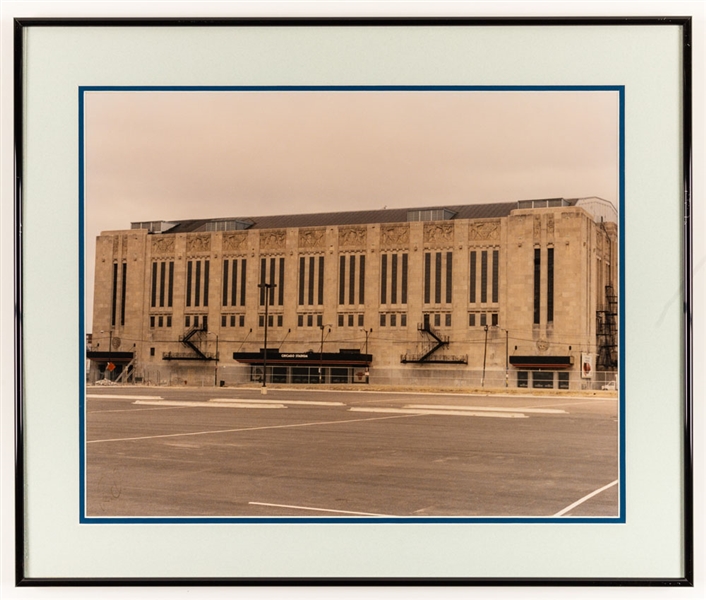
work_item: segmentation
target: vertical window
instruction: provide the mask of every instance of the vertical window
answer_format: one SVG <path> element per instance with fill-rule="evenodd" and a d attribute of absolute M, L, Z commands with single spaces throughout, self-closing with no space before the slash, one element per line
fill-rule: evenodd
<path fill-rule="evenodd" d="M 230 305 L 233 306 L 237 303 L 237 291 L 238 269 L 238 262 L 236 258 L 232 262 L 232 267 L 231 290 Z"/>
<path fill-rule="evenodd" d="M 259 327 L 264 327 L 265 322 L 265 318 L 264 315 L 259 315 L 258 319 L 258 323 Z"/>
<path fill-rule="evenodd" d="M 231 315 L 230 320 L 230 325 L 231 327 L 235 327 L 236 323 L 236 319 L 235 315 Z"/>
<path fill-rule="evenodd" d="M 354 325 L 354 315 L 350 314 L 349 316 L 348 314 L 348 326 L 351 327 Z"/>
<path fill-rule="evenodd" d="M 396 325 L 396 319 L 397 315 L 394 313 L 390 315 L 390 325 L 391 327 L 395 327 Z"/>
<path fill-rule="evenodd" d="M 441 287 L 442 265 L 442 254 L 438 251 L 435 256 L 435 292 L 434 299 L 435 303 L 441 303 Z"/>
<path fill-rule="evenodd" d="M 299 316 L 298 314 L 298 325 L 299 327 L 303 327 L 304 322 L 303 317 L 304 316 L 300 314 Z"/>
<path fill-rule="evenodd" d="M 390 301 L 393 305 L 397 303 L 397 282 L 398 260 L 398 255 L 394 253 L 391 257 L 391 288 Z"/>
<path fill-rule="evenodd" d="M 318 291 L 318 304 L 321 305 L 324 303 L 324 256 L 319 256 L 319 268 Z"/>
<path fill-rule="evenodd" d="M 381 257 L 381 303 L 386 305 L 387 301 L 387 254 L 383 254 Z"/>
<path fill-rule="evenodd" d="M 382 313 L 380 315 L 380 326 L 382 327 L 386 326 L 386 314 Z"/>
<path fill-rule="evenodd" d="M 474 327 L 475 327 L 476 323 L 476 317 L 475 313 L 470 313 L 469 316 L 469 326 Z"/>
<path fill-rule="evenodd" d="M 269 282 L 270 286 L 269 291 L 269 302 L 271 306 L 275 304 L 275 286 L 276 264 L 276 258 L 270 258 L 270 275 Z"/>
<path fill-rule="evenodd" d="M 277 315 L 277 326 L 280 327 L 283 325 L 283 315 Z"/>
<path fill-rule="evenodd" d="M 476 300 L 476 257 L 476 251 L 472 251 L 470 254 L 470 274 L 469 278 L 470 284 L 470 302 L 475 304 Z"/>
<path fill-rule="evenodd" d="M 534 320 L 534 324 L 540 324 L 540 268 L 541 264 L 540 249 L 536 248 L 534 251 Z"/>
<path fill-rule="evenodd" d="M 172 316 L 168 315 L 166 318 L 166 326 L 169 328 L 173 327 L 172 326 Z"/>
<path fill-rule="evenodd" d="M 498 324 L 498 313 L 492 313 L 491 316 L 491 325 L 493 326 L 497 326 Z"/>
<path fill-rule="evenodd" d="M 161 314 L 158 318 L 158 327 L 162 328 L 164 325 L 164 318 Z"/>
<path fill-rule="evenodd" d="M 154 316 L 150 316 L 150 328 L 154 328 L 155 326 L 155 318 Z"/>
<path fill-rule="evenodd" d="M 247 260 L 243 258 L 241 266 L 241 278 L 240 301 L 240 305 L 245 307 L 246 299 L 246 266 Z"/>
<path fill-rule="evenodd" d="M 199 325 L 199 319 L 198 315 L 195 315 L 193 319 L 193 325 L 194 327 L 198 327 Z"/>
<path fill-rule="evenodd" d="M 365 255 L 361 255 L 359 263 L 359 304 L 365 304 Z"/>
<path fill-rule="evenodd" d="M 313 306 L 314 302 L 314 277 L 315 259 L 312 255 L 309 259 L 309 271 L 308 294 L 308 304 Z"/>
<path fill-rule="evenodd" d="M 187 307 L 191 306 L 192 279 L 193 265 L 193 261 L 188 261 L 187 266 L 186 296 L 186 305 Z M 156 267 L 153 273 L 153 281 L 157 282 L 156 281 Z"/>
<path fill-rule="evenodd" d="M 160 263 L 159 284 L 159 306 L 164 308 L 165 299 L 166 265 L 165 261 Z"/>
<path fill-rule="evenodd" d="M 240 315 L 239 318 L 239 325 L 240 327 L 244 327 L 245 325 L 245 317 L 244 315 Z"/>
<path fill-rule="evenodd" d="M 339 304 L 342 305 L 345 303 L 345 256 L 341 254 L 340 258 L 339 273 Z"/>
<path fill-rule="evenodd" d="M 111 319 L 112 327 L 116 325 L 117 298 L 118 272 L 118 267 L 117 263 L 113 263 L 113 274 L 112 297 Z M 156 268 L 156 264 L 152 266 Z"/>
<path fill-rule="evenodd" d="M 446 303 L 452 303 L 452 289 L 453 253 L 451 252 L 447 252 L 446 257 Z"/>
<path fill-rule="evenodd" d="M 548 271 L 547 282 L 547 322 L 553 322 L 554 312 L 554 248 L 548 248 L 547 253 L 547 267 Z"/>
<path fill-rule="evenodd" d="M 195 261 L 195 274 L 194 297 L 194 306 L 200 306 L 201 282 L 201 261 Z"/>
<path fill-rule="evenodd" d="M 261 257 L 260 274 L 260 298 L 259 302 L 260 306 L 265 306 L 267 288 L 263 285 L 267 283 L 266 274 L 266 259 Z"/>
<path fill-rule="evenodd" d="M 363 314 L 359 314 L 358 317 L 358 326 L 363 327 L 364 325 L 364 316 Z"/>
<path fill-rule="evenodd" d="M 308 327 L 312 327 L 313 325 L 313 317 L 310 313 L 308 316 L 307 314 L 307 325 Z"/>
<path fill-rule="evenodd" d="M 204 278 L 203 301 L 203 306 L 208 306 L 209 294 L 209 283 L 210 261 L 205 259 L 204 264 Z"/>
<path fill-rule="evenodd" d="M 223 283 L 222 302 L 222 306 L 227 306 L 228 302 L 228 292 L 229 262 L 227 259 L 223 261 Z M 222 324 L 225 326 L 225 323 Z"/>
<path fill-rule="evenodd" d="M 122 263 L 122 271 L 121 294 L 121 325 L 125 325 L 125 311 L 126 299 L 127 267 L 127 263 Z"/>
<path fill-rule="evenodd" d="M 338 317 L 338 325 L 339 327 L 343 327 L 344 325 L 344 316 L 343 314 L 339 314 Z"/>
<path fill-rule="evenodd" d="M 152 284 L 151 303 L 151 307 L 156 307 L 157 281 L 157 264 L 155 261 L 152 265 Z"/>
<path fill-rule="evenodd" d="M 168 307 L 173 307 L 173 295 L 174 273 L 174 262 L 170 260 L 169 264 L 168 281 L 168 296 L 167 303 Z"/>
<path fill-rule="evenodd" d="M 437 327 L 441 326 L 440 325 L 440 319 L 441 315 L 439 313 L 435 313 L 437 314 L 434 314 L 434 325 Z"/>
<path fill-rule="evenodd" d="M 493 254 L 492 281 L 492 302 L 496 304 L 499 300 L 499 251 L 494 249 Z"/>
<path fill-rule="evenodd" d="M 481 288 L 480 292 L 481 298 L 481 303 L 487 303 L 487 293 L 488 271 L 488 255 L 487 251 L 481 251 Z"/>
<path fill-rule="evenodd" d="M 406 305 L 407 301 L 408 273 L 408 254 L 404 253 L 402 256 L 402 269 L 401 292 L 401 303 Z"/>
<path fill-rule="evenodd" d="M 285 269 L 285 261 L 284 257 L 279 257 L 279 280 L 278 301 L 278 305 L 282 306 L 284 302 L 284 291 Z"/>
<path fill-rule="evenodd" d="M 190 327 L 190 316 L 187 315 L 185 318 L 185 327 L 188 328 Z"/>
<path fill-rule="evenodd" d="M 445 326 L 450 327 L 451 325 L 451 315 L 450 313 L 446 313 L 445 316 Z"/>
<path fill-rule="evenodd" d="M 424 278 L 424 303 L 430 303 L 430 295 L 431 273 L 431 254 L 427 252 L 425 255 Z"/>
<path fill-rule="evenodd" d="M 152 347 L 150 349 L 150 356 L 155 356 L 155 349 L 156 348 Z"/>
<path fill-rule="evenodd" d="M 487 325 L 487 316 L 485 313 L 481 313 L 480 316 L 480 326 L 484 326 L 483 327 Z"/>
<path fill-rule="evenodd" d="M 317 326 L 321 327 L 322 325 L 322 315 L 320 314 L 318 315 L 317 316 Z"/>
<path fill-rule="evenodd" d="M 356 259 L 355 255 L 351 255 L 350 258 L 349 281 L 349 304 L 355 304 L 355 279 L 356 263 Z"/>
<path fill-rule="evenodd" d="M 407 323 L 407 315 L 408 314 L 405 313 L 401 314 L 400 324 L 402 327 L 406 327 Z"/>
<path fill-rule="evenodd" d="M 227 317 L 226 315 L 222 315 L 221 318 L 221 327 L 226 327 L 227 321 Z"/>

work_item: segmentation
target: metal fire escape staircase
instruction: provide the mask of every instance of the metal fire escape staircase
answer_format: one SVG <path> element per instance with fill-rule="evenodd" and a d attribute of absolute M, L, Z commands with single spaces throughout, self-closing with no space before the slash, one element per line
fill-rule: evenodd
<path fill-rule="evenodd" d="M 440 349 L 449 345 L 449 340 L 448 336 L 441 336 L 432 329 L 428 322 L 418 324 L 417 330 L 424 336 L 423 344 L 424 348 L 423 352 L 415 354 L 408 353 L 401 356 L 401 363 L 422 363 L 435 364 L 439 363 L 464 364 L 468 364 L 468 359 L 467 355 L 458 355 L 434 354 Z"/>
<path fill-rule="evenodd" d="M 597 311 L 596 318 L 596 333 L 598 350 L 597 363 L 597 368 L 605 370 L 614 370 L 618 367 L 617 344 L 617 311 L 618 307 L 617 298 L 613 286 L 609 285 L 605 287 L 605 303 L 603 308 Z"/>
<path fill-rule="evenodd" d="M 210 354 L 201 350 L 197 343 L 203 341 L 202 337 L 198 334 L 207 330 L 201 326 L 193 328 L 184 336 L 180 336 L 179 341 L 192 351 L 185 353 L 171 352 L 163 353 L 163 360 L 190 360 L 211 361 L 219 359 L 217 354 Z"/>

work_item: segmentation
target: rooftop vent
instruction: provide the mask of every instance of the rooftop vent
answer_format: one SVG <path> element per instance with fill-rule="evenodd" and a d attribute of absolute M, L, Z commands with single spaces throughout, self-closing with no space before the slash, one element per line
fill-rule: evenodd
<path fill-rule="evenodd" d="M 224 231 L 245 230 L 250 228 L 254 224 L 253 221 L 236 219 L 214 219 L 206 223 L 199 228 L 199 231 Z"/>
<path fill-rule="evenodd" d="M 545 208 L 563 207 L 572 205 L 568 201 L 563 198 L 554 198 L 550 199 L 544 199 L 522 200 L 518 201 L 518 209 Z"/>
<path fill-rule="evenodd" d="M 148 221 L 144 222 L 131 222 L 131 229 L 147 229 L 151 233 L 161 233 L 165 232 L 174 227 L 176 223 L 164 221 Z"/>
<path fill-rule="evenodd" d="M 433 209 L 409 210 L 407 212 L 407 222 L 418 221 L 433 221 L 450 220 L 454 218 L 456 214 L 455 212 L 445 208 L 437 208 Z"/>

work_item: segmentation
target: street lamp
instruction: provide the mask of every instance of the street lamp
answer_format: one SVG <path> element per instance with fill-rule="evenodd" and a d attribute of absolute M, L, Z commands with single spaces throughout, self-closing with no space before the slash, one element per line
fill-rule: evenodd
<path fill-rule="evenodd" d="M 494 326 L 498 329 L 505 332 L 506 336 L 506 352 L 505 375 L 505 387 L 508 388 L 509 386 L 509 332 L 508 330 L 498 326 Z"/>
<path fill-rule="evenodd" d="M 366 357 L 368 354 L 368 338 L 369 334 L 373 332 L 373 328 L 368 329 L 361 329 L 365 334 L 365 351 Z M 366 366 L 365 370 L 366 384 L 369 383 L 369 376 L 370 372 L 369 368 L 369 364 L 366 359 Z"/>
<path fill-rule="evenodd" d="M 262 387 L 261 394 L 267 394 L 266 385 L 267 354 L 267 344 L 268 322 L 268 310 L 270 299 L 270 290 L 275 288 L 277 284 L 271 283 L 259 283 L 258 287 L 265 290 L 264 298 L 265 304 L 264 340 L 263 359 L 263 372 Z"/>
<path fill-rule="evenodd" d="M 331 324 L 327 324 L 323 325 L 318 325 L 321 330 L 321 336 L 320 355 L 319 378 L 319 384 L 323 383 L 323 351 L 324 335 L 324 331 L 325 327 L 329 327 L 329 334 L 330 330 Z"/>
<path fill-rule="evenodd" d="M 485 337 L 484 351 L 483 368 L 481 383 L 481 387 L 484 387 L 485 374 L 486 370 L 487 345 L 488 331 L 488 324 L 484 325 Z"/>

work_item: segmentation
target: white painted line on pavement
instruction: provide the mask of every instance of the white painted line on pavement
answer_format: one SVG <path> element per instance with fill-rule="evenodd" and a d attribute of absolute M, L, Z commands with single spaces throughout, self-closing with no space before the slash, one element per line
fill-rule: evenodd
<path fill-rule="evenodd" d="M 474 406 L 452 405 L 416 405 L 405 405 L 405 408 L 432 409 L 445 410 L 451 410 L 474 411 L 472 410 L 483 411 L 512 412 L 516 412 L 520 411 L 530 413 L 546 413 L 550 414 L 561 413 L 566 413 L 566 411 L 558 409 L 540 408 L 522 408 L 490 407 Z"/>
<path fill-rule="evenodd" d="M 417 415 L 441 415 L 490 417 L 499 418 L 528 418 L 525 414 L 516 412 L 510 413 L 480 411 L 476 412 L 456 410 L 437 410 L 385 408 L 363 407 L 351 407 L 349 411 L 362 412 L 385 413 L 415 414 Z"/>
<path fill-rule="evenodd" d="M 217 434 L 276 429 L 281 429 L 303 427 L 321 425 L 331 425 L 361 422 L 418 416 L 420 415 L 417 413 L 414 414 L 360 419 L 354 419 L 318 422 L 269 426 L 240 428 L 221 430 L 207 430 L 203 431 L 169 434 L 164 434 L 126 438 L 118 438 L 86 441 L 87 444 L 96 443 L 112 442 L 135 441 L 151 439 L 194 436 L 199 435 Z"/>
<path fill-rule="evenodd" d="M 120 399 L 143 400 L 160 400 L 164 398 L 160 396 L 151 396 L 129 395 L 122 395 L 100 394 L 88 394 L 85 398 L 98 399 Z"/>
<path fill-rule="evenodd" d="M 561 516 L 570 511 L 574 508 L 600 493 L 618 484 L 619 480 L 616 480 L 606 485 L 585 496 L 572 504 L 568 506 L 554 515 L 552 515 L 556 517 Z"/>
<path fill-rule="evenodd" d="M 212 402 L 186 401 L 170 401 L 166 400 L 156 401 L 148 401 L 138 400 L 132 404 L 141 405 L 151 405 L 160 406 L 183 407 L 228 408 L 251 408 L 264 409 L 287 408 L 284 404 L 279 403 L 273 404 L 263 404 L 246 401 L 220 402 L 222 403 Z"/>
<path fill-rule="evenodd" d="M 344 514 L 366 516 L 374 516 L 383 517 L 390 516 L 392 515 L 387 515 L 372 513 L 359 512 L 339 510 L 299 506 L 267 503 L 255 502 L 250 502 L 247 504 L 253 505 L 274 507 L 310 511 L 318 511 L 323 512 Z"/>
<path fill-rule="evenodd" d="M 240 402 L 244 401 L 250 403 L 260 403 L 265 404 L 278 403 L 290 405 L 305 405 L 328 406 L 345 406 L 346 403 L 330 401 L 309 401 L 287 400 L 282 399 L 278 400 L 269 400 L 251 399 L 243 400 L 222 398 L 220 399 L 210 399 L 209 402 L 224 402 L 222 403 Z"/>

